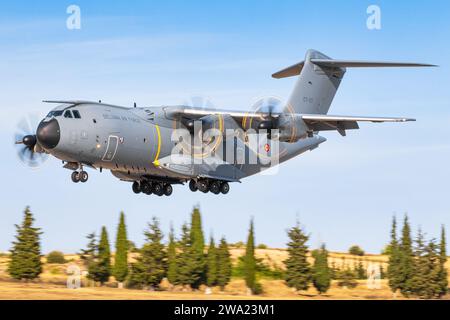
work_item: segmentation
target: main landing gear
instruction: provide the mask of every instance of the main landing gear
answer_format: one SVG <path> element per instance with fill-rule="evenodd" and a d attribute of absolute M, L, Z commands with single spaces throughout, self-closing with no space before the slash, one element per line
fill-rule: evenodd
<path fill-rule="evenodd" d="M 191 180 L 189 184 L 189 187 L 192 192 L 200 191 L 204 193 L 206 193 L 210 192 L 217 195 L 221 193 L 226 194 L 230 191 L 230 187 L 228 183 L 229 182 L 214 180 L 205 179 L 201 179 L 197 181 Z"/>
<path fill-rule="evenodd" d="M 143 193 L 149 195 L 154 194 L 160 197 L 163 196 L 171 196 L 173 192 L 173 188 L 171 184 L 156 182 L 152 182 L 143 180 L 139 182 L 135 181 L 132 185 L 132 189 L 135 194 L 138 194 Z"/>
<path fill-rule="evenodd" d="M 89 177 L 88 173 L 86 171 L 82 171 L 78 172 L 79 171 L 74 171 L 71 176 L 71 178 L 74 183 L 78 183 L 80 182 L 85 183 L 88 181 Z"/>

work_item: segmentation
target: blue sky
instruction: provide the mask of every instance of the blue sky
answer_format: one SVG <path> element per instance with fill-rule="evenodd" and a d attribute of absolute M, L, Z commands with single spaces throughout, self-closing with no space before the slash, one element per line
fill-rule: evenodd
<path fill-rule="evenodd" d="M 154 215 L 159 217 L 165 230 L 173 223 L 178 230 L 196 203 L 201 205 L 205 232 L 219 237 L 224 234 L 231 242 L 245 240 L 250 217 L 254 216 L 257 242 L 282 247 L 287 242 L 286 229 L 294 224 L 297 216 L 312 236 L 310 244 L 316 246 L 323 241 L 333 250 L 345 250 L 356 242 L 369 252 L 378 252 L 388 240 L 391 216 L 408 212 L 415 230 L 420 225 L 430 237 L 438 237 L 440 223 L 450 226 L 449 182 L 450 134 L 450 69 L 449 65 L 450 5 L 447 1 L 254 1 L 79 1 L 1 2 L 0 7 L 0 92 L 2 116 L 0 120 L 2 159 L 0 251 L 8 250 L 14 234 L 14 224 L 21 221 L 23 208 L 29 204 L 44 232 L 42 241 L 44 252 L 56 249 L 74 253 L 84 246 L 86 234 L 106 225 L 113 239 L 120 211 L 125 210 L 131 240 L 141 244 L 146 223 Z M 45 114 L 50 107 L 40 102 L 45 99 L 90 99 L 131 106 L 134 100 L 141 106 L 184 103 L 194 96 L 208 97 L 217 107 L 246 110 L 257 97 L 272 95 L 286 98 L 292 90 L 294 79 L 273 80 L 271 73 L 301 60 L 308 48 L 318 49 L 335 58 L 373 60 L 401 60 L 439 64 L 438 69 L 379 69 L 349 70 L 330 110 L 330 114 L 415 117 L 418 122 L 403 124 L 363 124 L 360 131 L 350 132 L 345 139 L 334 133 L 322 134 L 329 140 L 318 149 L 282 165 L 278 174 L 273 176 L 254 176 L 232 187 L 231 193 L 225 197 L 190 193 L 187 187 L 176 187 L 171 199 L 133 195 L 129 184 L 119 182 L 108 172 L 91 174 L 89 184 L 75 185 L 70 182 L 70 172 L 62 168 L 59 161 L 50 160 L 38 170 L 29 170 L 18 161 L 11 143 L 16 124 L 23 116 L 33 113 Z M 382 13 L 382 30 L 371 31 L 366 28 L 366 8 L 373 3 L 379 5 Z M 66 9 L 71 3 L 81 7 L 82 30 L 71 31 L 66 28 Z"/>

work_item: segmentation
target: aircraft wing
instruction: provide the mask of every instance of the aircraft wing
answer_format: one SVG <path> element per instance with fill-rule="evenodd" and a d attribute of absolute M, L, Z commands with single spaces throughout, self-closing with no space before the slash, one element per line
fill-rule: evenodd
<path fill-rule="evenodd" d="M 289 114 L 302 119 L 311 130 L 316 132 L 321 131 L 337 130 L 341 135 L 345 135 L 345 130 L 359 129 L 358 122 L 370 122 L 374 123 L 393 122 L 402 122 L 415 121 L 415 119 L 408 118 L 386 117 L 349 116 L 342 116 L 315 114 Z M 166 112 L 172 117 L 181 117 L 195 120 L 207 116 L 213 115 L 230 116 L 238 123 L 245 123 L 247 118 L 257 118 L 263 120 L 272 118 L 277 118 L 281 115 L 278 113 L 271 114 L 263 112 L 250 112 L 234 111 L 207 109 L 202 109 L 186 107 L 178 107 L 176 108 L 169 108 Z"/>
<path fill-rule="evenodd" d="M 374 123 L 393 122 L 402 122 L 415 121 L 415 119 L 407 118 L 381 117 L 369 117 L 347 116 L 343 116 L 323 115 L 316 114 L 312 115 L 301 115 L 301 117 L 308 127 L 313 131 L 322 131 L 337 130 L 341 135 L 345 136 L 345 130 L 359 129 L 358 122 L 370 122 Z"/>

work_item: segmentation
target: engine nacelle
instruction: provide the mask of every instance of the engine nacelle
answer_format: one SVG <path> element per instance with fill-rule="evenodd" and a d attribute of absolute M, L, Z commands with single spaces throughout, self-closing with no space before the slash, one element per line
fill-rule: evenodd
<path fill-rule="evenodd" d="M 302 120 L 301 116 L 292 114 L 281 114 L 278 119 L 278 128 L 279 132 L 277 137 L 279 141 L 284 142 L 293 143 L 308 136 L 308 128 L 304 121 Z"/>

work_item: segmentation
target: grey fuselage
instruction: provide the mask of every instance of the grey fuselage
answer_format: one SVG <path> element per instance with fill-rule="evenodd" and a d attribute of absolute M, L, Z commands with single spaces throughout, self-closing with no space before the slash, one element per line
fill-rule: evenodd
<path fill-rule="evenodd" d="M 69 103 L 60 105 L 51 111 L 42 123 L 56 120 L 59 126 L 59 140 L 56 146 L 52 148 L 44 148 L 47 152 L 66 163 L 83 165 L 99 169 L 109 169 L 118 178 L 125 181 L 138 181 L 144 178 L 159 181 L 166 181 L 172 183 L 183 183 L 189 180 L 204 177 L 232 182 L 260 172 L 268 167 L 260 164 L 248 164 L 226 163 L 212 167 L 208 165 L 198 164 L 182 168 L 170 164 L 170 156 L 176 144 L 172 139 L 173 130 L 184 127 L 180 121 L 169 117 L 168 112 L 172 107 L 129 108 L 99 103 L 85 103 Z M 279 152 L 279 163 L 286 161 L 304 152 L 315 148 L 326 139 L 317 135 L 299 140 L 294 143 L 280 143 Z M 237 140 L 238 148 L 244 149 L 248 152 L 247 144 L 242 140 Z M 79 118 L 74 117 L 74 111 L 78 111 Z M 69 110 L 71 118 L 67 116 Z"/>

